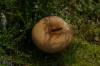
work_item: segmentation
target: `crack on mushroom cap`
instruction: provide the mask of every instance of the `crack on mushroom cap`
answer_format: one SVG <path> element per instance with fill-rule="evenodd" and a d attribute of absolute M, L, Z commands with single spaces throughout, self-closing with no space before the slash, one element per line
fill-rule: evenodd
<path fill-rule="evenodd" d="M 57 28 L 55 29 L 51 29 L 52 32 L 60 31 L 62 28 Z"/>

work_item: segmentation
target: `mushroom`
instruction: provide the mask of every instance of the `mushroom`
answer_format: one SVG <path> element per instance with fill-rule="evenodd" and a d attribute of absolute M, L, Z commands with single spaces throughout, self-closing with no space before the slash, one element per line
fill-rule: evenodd
<path fill-rule="evenodd" d="M 56 53 L 61 51 L 67 47 L 71 42 L 73 37 L 74 32 L 71 26 L 66 23 L 63 19 L 57 16 L 50 16 L 42 18 L 33 28 L 32 31 L 32 39 L 36 46 L 43 51 L 49 53 Z"/>

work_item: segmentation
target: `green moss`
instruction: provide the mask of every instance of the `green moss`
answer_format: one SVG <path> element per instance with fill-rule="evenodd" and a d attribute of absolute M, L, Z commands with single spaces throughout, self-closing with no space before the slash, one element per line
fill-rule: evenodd
<path fill-rule="evenodd" d="M 83 65 L 88 66 L 99 66 L 100 64 L 100 47 L 94 44 L 91 44 L 86 41 L 79 38 L 74 38 L 73 42 L 72 43 L 65 51 L 64 53 L 64 50 L 61 54 L 64 56 L 60 58 L 62 61 L 63 59 L 63 61 L 65 65 L 65 66 L 69 65 L 67 66 L 85 66 Z"/>
<path fill-rule="evenodd" d="M 9 0 L 9 2 L 5 0 L 1 0 L 0 3 L 0 13 L 3 12 L 7 17 L 8 24 L 7 27 L 7 32 L 6 34 L 4 30 L 1 30 L 2 23 L 1 25 L 0 23 L 0 59 L 8 60 L 12 60 L 10 61 L 13 62 L 18 66 L 25 66 L 25 64 L 29 65 L 30 66 L 100 66 L 100 46 L 97 46 L 100 44 L 100 23 L 99 25 L 100 19 L 100 9 L 99 5 L 100 3 L 99 1 L 91 0 L 85 1 L 87 0 L 58 0 L 60 1 L 52 0 L 47 1 L 39 0 L 41 1 L 35 0 Z M 20 29 L 23 30 L 32 27 L 42 18 L 46 16 L 50 16 L 51 15 L 56 15 L 61 17 L 69 24 L 71 24 L 74 30 L 74 38 L 70 46 L 66 48 L 66 49 L 59 53 L 53 54 L 46 53 L 40 50 L 35 46 L 31 40 L 31 30 L 19 33 Z M 94 43 L 98 44 L 98 45 L 92 44 Z M 97 37 L 97 39 L 94 38 Z M 0 66 L 2 66 L 1 64 Z M 13 58 L 10 58 L 11 57 Z"/>

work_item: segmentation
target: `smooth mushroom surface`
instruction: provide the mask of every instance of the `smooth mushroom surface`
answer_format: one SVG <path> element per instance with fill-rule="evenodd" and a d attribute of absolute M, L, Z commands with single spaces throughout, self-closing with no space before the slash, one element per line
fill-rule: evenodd
<path fill-rule="evenodd" d="M 47 17 L 42 18 L 38 23 L 35 23 L 37 24 L 33 27 L 32 32 L 32 39 L 34 43 L 35 43 L 38 48 L 45 52 L 52 53 L 56 53 L 61 51 L 67 47 L 71 42 L 73 37 L 74 32 L 71 26 L 66 23 L 63 19 L 57 16 L 49 16 Z"/>

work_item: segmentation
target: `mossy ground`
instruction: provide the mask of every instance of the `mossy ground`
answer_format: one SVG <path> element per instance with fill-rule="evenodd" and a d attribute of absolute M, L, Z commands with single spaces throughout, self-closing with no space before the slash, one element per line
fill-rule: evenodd
<path fill-rule="evenodd" d="M 95 44 L 91 44 L 88 42 L 79 38 L 74 37 L 73 41 L 72 42 L 69 47 L 68 47 L 64 50 L 61 52 L 55 54 L 51 54 L 43 52 L 39 50 L 34 52 L 32 57 L 31 60 L 33 60 L 32 66 L 100 66 L 100 46 L 99 46 Z"/>

